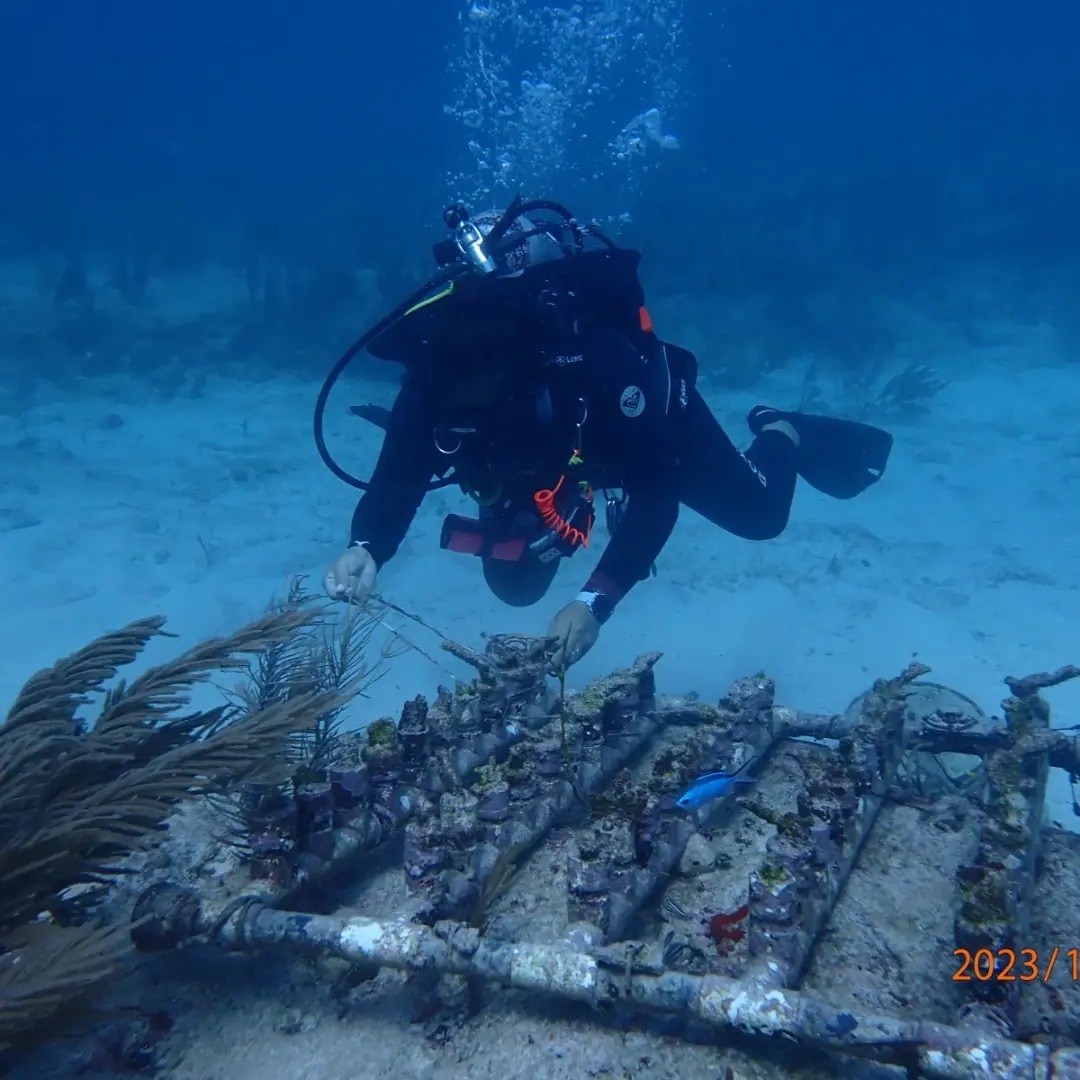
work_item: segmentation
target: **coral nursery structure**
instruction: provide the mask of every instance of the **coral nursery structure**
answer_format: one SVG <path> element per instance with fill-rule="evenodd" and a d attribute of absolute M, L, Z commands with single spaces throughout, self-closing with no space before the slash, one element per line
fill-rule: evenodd
<path fill-rule="evenodd" d="M 149 955 L 202 939 L 234 951 L 291 950 L 342 964 L 373 987 L 379 971 L 404 971 L 420 1012 L 470 1022 L 501 985 L 593 1007 L 597 1025 L 629 1025 L 727 1044 L 737 1038 L 768 1076 L 809 1055 L 842 1072 L 859 1058 L 887 1077 L 1080 1078 L 1080 863 L 1074 838 L 1045 817 L 1050 771 L 1080 776 L 1080 741 L 1072 728 L 1052 728 L 1044 691 L 1080 674 L 1076 667 L 1009 681 L 1000 721 L 928 676 L 921 663 L 875 683 L 840 715 L 812 715 L 775 704 L 773 682 L 762 672 L 737 681 L 717 703 L 657 695 L 655 652 L 575 693 L 549 678 L 547 640 L 493 635 L 480 653 L 444 639 L 444 647 L 476 675 L 354 733 L 340 730 L 345 706 L 379 669 L 365 660 L 379 616 L 364 612 L 339 620 L 311 608 L 298 586 L 280 609 L 225 640 L 207 642 L 126 684 L 104 687 L 162 628 L 148 619 L 102 638 L 29 680 L 0 729 L 0 892 L 0 1048 L 26 1057 L 83 998 L 127 967 L 131 945 Z M 169 1014 L 147 1010 L 130 1030 L 114 1024 L 96 1038 L 113 1067 L 145 1072 L 172 1028 Z M 196 836 L 229 854 L 214 875 L 184 842 L 156 853 L 183 812 L 196 814 Z M 244 679 L 216 709 L 192 710 L 190 688 L 233 672 Z M 95 692 L 104 692 L 93 723 L 80 717 Z"/>
<path fill-rule="evenodd" d="M 290 787 L 248 785 L 233 810 L 246 845 L 248 882 L 232 895 L 212 894 L 170 879 L 153 883 L 135 904 L 135 943 L 150 953 L 202 936 L 239 951 L 275 946 L 338 957 L 361 966 L 409 970 L 432 997 L 446 999 L 456 982 L 501 984 L 591 1004 L 603 1024 L 614 1014 L 669 1014 L 705 1031 L 734 1033 L 831 1057 L 869 1059 L 902 1075 L 965 1080 L 1080 1076 L 1065 944 L 1051 985 L 1051 941 L 1039 941 L 1039 876 L 1048 837 L 1065 844 L 1061 830 L 1044 825 L 1047 776 L 1052 767 L 1080 774 L 1080 748 L 1072 733 L 1051 729 L 1042 690 L 1079 673 L 1074 669 L 1010 681 L 1003 723 L 989 720 L 961 696 L 927 681 L 922 664 L 877 682 L 841 716 L 816 716 L 775 705 L 773 682 L 762 673 L 737 681 L 717 704 L 656 695 L 654 653 L 574 694 L 549 683 L 544 640 L 495 635 L 480 654 L 447 642 L 446 646 L 477 670 L 472 683 L 407 702 L 398 721 L 378 720 L 361 733 L 334 738 L 323 760 Z M 901 1016 L 857 1007 L 814 981 L 822 956 L 852 923 L 838 918 L 838 904 L 885 808 L 906 807 L 929 838 L 935 829 L 966 838 L 965 857 L 939 886 L 955 912 L 943 995 L 930 1016 L 909 1000 Z M 398 910 L 378 918 L 322 913 L 330 885 L 357 884 L 378 864 L 374 851 L 399 850 L 404 888 Z M 687 809 L 677 799 L 702 774 L 741 769 L 748 783 Z M 533 917 L 514 919 L 514 893 L 540 859 L 548 870 L 531 884 Z M 1033 1027 L 1023 1004 L 1051 988 L 1057 1004 Z M 902 897 L 901 868 L 892 866 L 881 888 L 895 890 L 897 907 L 919 905 L 918 897 Z"/>

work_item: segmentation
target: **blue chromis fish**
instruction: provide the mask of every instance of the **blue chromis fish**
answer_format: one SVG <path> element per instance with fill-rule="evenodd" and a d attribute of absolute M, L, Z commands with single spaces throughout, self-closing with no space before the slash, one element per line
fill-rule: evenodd
<path fill-rule="evenodd" d="M 676 800 L 676 805 L 683 810 L 694 810 L 716 799 L 729 796 L 734 793 L 738 785 L 750 785 L 756 783 L 756 779 L 743 778 L 738 775 L 757 758 L 751 758 L 733 773 L 723 771 L 707 773 L 697 778 Z"/>

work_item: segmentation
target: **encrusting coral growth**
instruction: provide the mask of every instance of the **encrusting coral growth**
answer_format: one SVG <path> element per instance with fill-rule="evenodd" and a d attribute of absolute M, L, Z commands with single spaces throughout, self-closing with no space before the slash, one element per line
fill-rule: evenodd
<path fill-rule="evenodd" d="M 1000 954 L 1031 938 L 1046 775 L 1051 760 L 1074 772 L 1073 735 L 1051 731 L 1043 690 L 1080 675 L 1076 667 L 1010 680 L 1004 729 L 949 688 L 924 681 L 929 669 L 917 661 L 862 693 L 841 716 L 818 717 L 775 705 L 775 683 L 762 672 L 737 680 L 715 705 L 656 693 L 654 652 L 575 693 L 553 692 L 546 679 L 549 640 L 492 634 L 481 654 L 446 640 L 442 647 L 477 669 L 476 679 L 405 703 L 399 722 L 387 717 L 340 741 L 322 777 L 293 790 L 293 802 L 261 820 L 251 836 L 249 874 L 259 884 L 212 896 L 199 880 L 154 880 L 134 904 L 133 940 L 140 952 L 163 952 L 198 938 L 251 954 L 275 947 L 346 964 L 365 982 L 380 968 L 404 970 L 421 1015 L 465 1026 L 479 1009 L 478 981 L 590 1004 L 607 1023 L 631 1026 L 644 1014 L 662 1014 L 725 1042 L 734 1031 L 777 1053 L 868 1059 L 893 1072 L 951 1080 L 1080 1077 L 1080 1051 L 1071 1027 L 1044 1017 L 1021 1026 L 1013 995 L 952 975 L 949 995 L 928 1009 L 907 1000 L 896 1010 L 878 1011 L 873 999 L 807 981 L 816 950 L 828 937 L 864 933 L 865 913 L 845 916 L 837 904 L 887 804 L 904 804 L 914 767 L 900 768 L 912 756 L 968 753 L 980 759 L 978 784 L 943 808 L 955 819 L 958 861 L 939 881 L 943 915 L 958 901 L 952 956 Z M 333 894 L 319 888 L 347 871 L 351 886 L 386 869 L 381 860 L 359 858 L 399 836 L 404 890 L 374 889 L 379 914 L 324 913 Z M 684 805 L 678 794 L 722 770 L 729 779 L 745 768 L 755 794 Z M 889 856 L 876 887 L 894 899 L 888 909 L 917 905 L 899 864 Z M 917 859 L 944 819 L 908 819 L 907 849 Z M 947 947 L 921 923 L 911 933 L 914 953 Z M 858 979 L 847 952 L 833 961 L 833 978 Z M 930 963 L 910 977 L 916 987 L 950 969 Z"/>
<path fill-rule="evenodd" d="M 342 671 L 332 687 L 320 678 L 290 687 L 264 701 L 239 700 L 201 711 L 191 708 L 192 689 L 228 673 L 248 671 L 268 655 L 301 649 L 324 618 L 319 610 L 288 603 L 228 637 L 207 641 L 129 682 L 114 681 L 121 670 L 134 662 L 152 639 L 165 635 L 163 617 L 145 618 L 101 637 L 27 681 L 0 727 L 0 1049 L 27 1040 L 103 980 L 118 972 L 132 951 L 126 916 L 108 917 L 104 903 L 130 855 L 160 841 L 168 819 L 183 802 L 196 795 L 227 790 L 239 782 L 279 779 L 299 733 L 316 731 L 362 688 L 359 671 Z M 86 723 L 78 713 L 102 694 L 97 719 Z"/>

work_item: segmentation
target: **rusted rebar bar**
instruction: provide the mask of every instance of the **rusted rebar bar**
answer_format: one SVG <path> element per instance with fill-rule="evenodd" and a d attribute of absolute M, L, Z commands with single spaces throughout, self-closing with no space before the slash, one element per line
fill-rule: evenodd
<path fill-rule="evenodd" d="M 283 913 L 254 902 L 223 906 L 203 903 L 194 891 L 163 883 L 146 892 L 135 908 L 133 938 L 143 952 L 167 948 L 197 936 L 206 936 L 233 950 L 251 951 L 277 945 L 337 957 L 354 963 L 485 979 L 513 987 L 584 1002 L 602 1010 L 626 1005 L 695 1020 L 711 1027 L 768 1039 L 782 1038 L 800 1046 L 907 1067 L 911 1074 L 941 1080 L 1076 1080 L 1080 1077 L 1080 1048 L 1057 1049 L 984 1036 L 945 1025 L 865 1015 L 837 1009 L 809 995 L 715 975 L 697 976 L 666 971 L 660 966 L 642 962 L 633 945 L 584 953 L 562 946 L 522 944 L 489 939 L 470 926 L 447 922 L 430 927 L 410 922 Z"/>
<path fill-rule="evenodd" d="M 567 857 L 567 896 L 570 921 L 592 924 L 608 942 L 620 939 L 636 913 L 669 883 L 689 841 L 699 827 L 705 829 L 719 825 L 732 811 L 732 799 L 717 799 L 691 811 L 680 808 L 674 799 L 699 775 L 723 769 L 736 769 L 752 760 L 759 769 L 774 741 L 767 719 L 773 704 L 774 682 L 760 673 L 736 681 L 716 706 L 697 704 L 690 716 L 694 726 L 676 743 L 651 756 L 643 775 L 604 798 L 601 819 L 582 829 Z M 687 703 L 657 705 L 657 714 L 662 726 L 688 722 Z"/>
<path fill-rule="evenodd" d="M 1037 726 L 1012 730 L 997 718 L 986 730 L 952 729 L 924 723 L 912 732 L 911 748 L 930 753 L 956 753 L 987 758 L 997 750 L 1014 749 L 1023 754 L 1046 752 L 1050 766 L 1080 777 L 1080 737 L 1075 726 L 1053 729 Z M 784 706 L 772 708 L 771 721 L 774 735 L 778 738 L 798 737 L 837 740 L 850 734 L 857 720 L 855 712 L 832 714 L 812 713 Z M 1080 676 L 1080 667 L 1069 665 L 1052 672 L 1043 673 L 1012 681 L 1020 692 L 1027 693 L 1034 685 L 1043 690 Z M 674 721 L 691 725 L 702 722 L 701 704 L 676 697 L 672 700 Z M 666 704 L 661 698 L 660 708 Z"/>
<path fill-rule="evenodd" d="M 1041 737 L 1049 733 L 1050 707 L 1039 691 L 1080 675 L 1080 668 L 1065 668 L 1057 672 L 1005 680 L 1012 693 L 1002 704 L 1011 745 L 993 752 L 986 761 L 988 789 L 975 860 L 959 870 L 960 907 L 955 922 L 955 939 L 962 984 L 970 997 L 962 1012 L 963 1023 L 1011 1033 L 1017 1017 L 1024 978 L 1023 957 L 1029 946 L 1037 863 L 1040 852 L 1050 760 L 1047 745 Z"/>
<path fill-rule="evenodd" d="M 503 757 L 532 730 L 550 723 L 543 640 L 510 635 L 492 635 L 481 654 L 455 646 L 450 650 L 476 667 L 481 676 L 468 685 L 460 684 L 453 694 L 441 687 L 431 705 L 422 695 L 404 703 L 398 722 L 384 716 L 362 731 L 335 739 L 324 774 L 298 785 L 290 795 L 284 788 L 254 788 L 242 793 L 237 816 L 247 824 L 251 876 L 260 882 L 265 901 L 281 907 L 301 902 L 304 896 L 361 865 L 364 857 L 403 831 L 425 802 L 443 791 L 460 788 L 490 761 Z"/>
<path fill-rule="evenodd" d="M 765 860 L 750 881 L 748 937 L 749 964 L 745 975 L 763 990 L 797 986 L 803 977 L 813 946 L 824 927 L 881 808 L 884 796 L 905 753 L 903 688 L 928 670 L 925 665 L 911 664 L 898 678 L 877 681 L 863 699 L 852 732 L 843 738 L 827 770 L 800 798 L 796 813 L 782 816 L 767 844 Z"/>
<path fill-rule="evenodd" d="M 430 918 L 479 918 L 511 863 L 517 863 L 561 821 L 565 821 L 576 811 L 587 815 L 591 796 L 604 789 L 629 759 L 653 738 L 661 723 L 654 709 L 655 687 L 653 668 L 661 654 L 653 653 L 638 658 L 634 664 L 593 683 L 581 693 L 563 700 L 542 736 L 529 743 L 528 751 L 485 770 L 475 783 L 427 801 L 407 830 L 405 872 L 412 893 L 424 900 Z"/>

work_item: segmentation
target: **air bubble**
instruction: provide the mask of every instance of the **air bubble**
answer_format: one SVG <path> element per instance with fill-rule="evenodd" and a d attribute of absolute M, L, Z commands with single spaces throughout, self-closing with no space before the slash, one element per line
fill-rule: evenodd
<path fill-rule="evenodd" d="M 591 0 L 565 7 L 541 3 L 525 6 L 518 0 L 472 0 L 465 5 L 451 68 L 454 102 L 443 109 L 464 127 L 473 171 L 448 178 L 451 198 L 473 206 L 503 205 L 516 192 L 555 196 L 575 178 L 594 177 L 597 186 L 630 198 L 647 170 L 680 143 L 666 128 L 667 120 L 686 104 L 682 30 L 684 0 Z M 642 99 L 646 108 L 627 119 L 621 103 Z"/>

